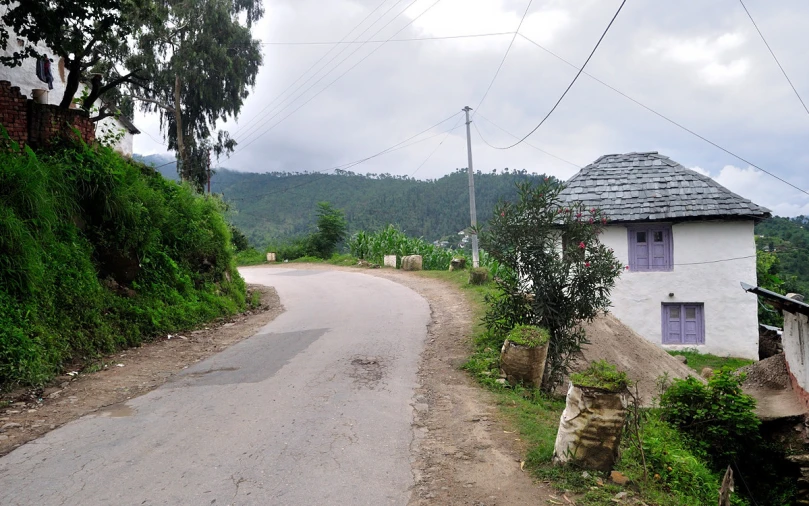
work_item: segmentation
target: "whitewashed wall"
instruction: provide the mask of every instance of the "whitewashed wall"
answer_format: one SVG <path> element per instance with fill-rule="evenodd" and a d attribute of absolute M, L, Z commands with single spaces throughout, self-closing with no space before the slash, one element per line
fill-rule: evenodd
<path fill-rule="evenodd" d="M 785 355 L 790 374 L 793 376 L 794 380 L 803 391 L 798 393 L 805 402 L 807 398 L 806 392 L 809 392 L 809 345 L 807 345 L 807 338 L 809 338 L 809 319 L 806 315 L 790 313 L 784 310 L 784 327 L 782 337 L 782 342 Z"/>
<path fill-rule="evenodd" d="M 702 353 L 758 359 L 758 328 L 756 299 L 742 290 L 740 282 L 756 285 L 755 247 L 752 220 L 736 221 L 690 222 L 672 225 L 674 270 L 669 272 L 633 272 L 624 270 L 612 293 L 612 314 L 650 341 L 669 349 L 696 347 Z M 705 345 L 662 345 L 661 303 L 678 303 L 704 303 Z M 601 237 L 603 243 L 614 250 L 617 257 L 624 266 L 629 265 L 627 228 L 622 225 L 610 225 Z M 740 257 L 749 258 L 711 263 L 699 263 Z"/>

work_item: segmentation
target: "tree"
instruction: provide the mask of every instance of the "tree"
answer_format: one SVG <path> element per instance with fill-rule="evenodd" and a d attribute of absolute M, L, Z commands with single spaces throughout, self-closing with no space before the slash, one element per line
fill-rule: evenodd
<path fill-rule="evenodd" d="M 528 324 L 546 328 L 550 334 L 548 358 L 543 389 L 551 390 L 566 372 L 570 356 L 588 342 L 581 324 L 591 320 L 610 306 L 610 291 L 621 271 L 621 265 L 610 250 L 597 240 L 608 220 L 599 209 L 585 209 L 582 203 L 565 203 L 558 197 L 563 186 L 547 179 L 535 186 L 528 183 L 518 184 L 518 202 L 501 202 L 481 235 L 482 247 L 492 256 L 512 270 L 513 274 L 495 279 L 501 291 L 493 308 L 501 314 L 487 314 L 487 322 L 498 322 L 500 330 L 507 330 L 517 324 Z"/>
<path fill-rule="evenodd" d="M 345 239 L 347 232 L 347 223 L 343 211 L 332 207 L 328 202 L 320 202 L 318 205 L 317 231 L 311 236 L 311 246 L 314 254 L 322 258 L 326 259 L 332 256 L 338 244 Z"/>
<path fill-rule="evenodd" d="M 141 109 L 148 112 L 158 111 L 169 147 L 177 152 L 178 173 L 200 189 L 206 178 L 207 153 L 213 151 L 216 156 L 233 151 L 237 143 L 224 131 L 212 136 L 217 121 L 237 116 L 250 88 L 254 85 L 262 59 L 259 42 L 251 37 L 250 26 L 264 15 L 261 0 L 153 0 L 152 9 L 140 11 L 140 16 L 150 16 L 149 22 L 139 21 L 150 28 L 139 31 L 135 37 L 135 52 L 127 61 L 128 68 L 142 68 L 150 78 L 150 88 L 132 92 L 133 98 L 140 101 Z M 245 25 L 240 22 L 241 16 L 245 18 Z"/>
<path fill-rule="evenodd" d="M 66 89 L 59 107 L 70 108 L 81 82 L 89 82 L 89 91 L 82 99 L 82 107 L 87 110 L 103 95 L 125 83 L 139 86 L 144 84 L 138 77 L 138 68 L 125 75 L 117 74 L 114 63 L 122 61 L 128 50 L 127 39 L 135 26 L 124 20 L 128 12 L 137 10 L 140 0 L 58 0 L 34 1 L 0 0 L 0 6 L 5 6 L 7 10 L 1 17 L 3 26 L 0 26 L 0 47 L 5 50 L 8 46 L 9 34 L 8 28 L 25 40 L 23 47 L 9 55 L 0 57 L 0 63 L 6 66 L 19 66 L 26 58 L 42 58 L 50 55 L 41 54 L 37 44 L 42 43 L 52 50 L 55 55 L 63 59 L 67 75 Z M 110 109 L 102 107 L 100 114 L 92 119 L 100 119 L 114 113 Z M 91 71 L 94 75 L 91 80 L 87 77 Z"/>

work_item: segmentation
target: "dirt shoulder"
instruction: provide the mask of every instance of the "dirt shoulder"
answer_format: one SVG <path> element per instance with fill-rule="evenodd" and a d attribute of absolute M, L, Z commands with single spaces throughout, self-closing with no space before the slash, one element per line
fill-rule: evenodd
<path fill-rule="evenodd" d="M 168 378 L 190 365 L 210 356 L 254 334 L 283 311 L 278 295 L 272 287 L 250 285 L 249 289 L 261 293 L 261 306 L 225 320 L 214 322 L 202 329 L 168 337 L 104 357 L 96 363 L 99 370 L 95 372 L 60 376 L 44 389 L 19 390 L 0 396 L 0 417 L 0 457 L 22 444 L 40 437 L 49 431 L 92 412 L 108 409 L 113 417 L 118 409 L 127 409 L 117 404 L 144 394 L 165 383 Z"/>
<path fill-rule="evenodd" d="M 414 416 L 413 469 L 415 485 L 409 502 L 410 506 L 434 504 L 449 505 L 500 506 L 520 504 L 544 504 L 554 493 L 547 485 L 535 482 L 519 465 L 526 450 L 500 412 L 494 395 L 480 387 L 461 367 L 472 352 L 471 338 L 474 322 L 470 303 L 462 292 L 448 282 L 411 273 L 386 269 L 369 269 L 343 268 L 313 264 L 285 264 L 285 267 L 305 269 L 337 269 L 363 273 L 385 278 L 408 287 L 423 296 L 429 303 L 432 317 L 418 375 L 419 384 L 414 400 Z"/>

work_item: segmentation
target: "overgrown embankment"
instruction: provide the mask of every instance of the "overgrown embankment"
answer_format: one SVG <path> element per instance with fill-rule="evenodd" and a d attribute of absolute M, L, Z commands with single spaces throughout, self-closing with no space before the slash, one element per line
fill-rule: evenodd
<path fill-rule="evenodd" d="M 0 389 L 22 384 L 41 384 L 59 372 L 64 365 L 137 344 L 154 336 L 237 312 L 245 304 L 245 285 L 235 269 L 229 231 L 218 200 L 195 194 L 191 189 L 167 180 L 150 168 L 125 159 L 106 147 L 77 145 L 37 154 L 13 145 L 0 155 Z"/>

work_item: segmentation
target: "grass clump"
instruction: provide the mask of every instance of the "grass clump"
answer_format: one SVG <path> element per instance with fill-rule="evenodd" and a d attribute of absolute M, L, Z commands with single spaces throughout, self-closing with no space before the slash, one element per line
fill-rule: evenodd
<path fill-rule="evenodd" d="M 723 368 L 727 368 L 734 370 L 754 363 L 755 361 L 748 359 L 733 357 L 721 357 L 710 354 L 704 354 L 699 352 L 695 349 L 685 349 L 687 350 L 668 351 L 673 356 L 685 356 L 687 361 L 686 364 L 695 371 L 700 372 L 706 367 L 716 370 Z"/>
<path fill-rule="evenodd" d="M 217 199 L 196 194 L 191 188 L 167 180 L 152 169 L 131 161 L 103 146 L 69 145 L 38 153 L 12 145 L 0 154 L 0 389 L 23 384 L 41 384 L 58 374 L 67 363 L 82 365 L 115 350 L 136 345 L 152 337 L 186 328 L 237 312 L 245 306 L 245 285 L 235 268 L 230 229 L 223 217 L 224 205 Z"/>
<path fill-rule="evenodd" d="M 475 285 L 480 285 L 486 283 L 489 279 L 489 270 L 484 267 L 477 267 L 469 270 L 469 283 Z"/>
<path fill-rule="evenodd" d="M 600 360 L 590 364 L 588 368 L 580 372 L 571 374 L 570 379 L 574 385 L 581 387 L 595 388 L 612 392 L 620 392 L 626 390 L 630 384 L 630 382 L 625 372 L 618 370 L 616 366 L 604 360 Z"/>
<path fill-rule="evenodd" d="M 539 327 L 527 325 L 518 325 L 511 330 L 507 336 L 507 340 L 515 344 L 530 347 L 532 348 L 542 346 L 548 343 L 550 337 L 547 330 Z"/>

